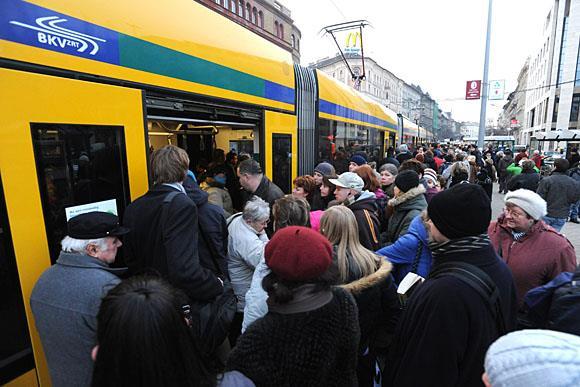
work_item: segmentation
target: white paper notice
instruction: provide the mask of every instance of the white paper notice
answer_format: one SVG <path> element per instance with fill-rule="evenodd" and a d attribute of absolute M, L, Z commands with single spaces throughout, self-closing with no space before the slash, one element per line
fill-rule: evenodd
<path fill-rule="evenodd" d="M 81 214 L 95 211 L 106 212 L 110 213 L 114 215 L 118 215 L 116 203 L 116 199 L 111 199 L 105 201 L 90 203 L 82 205 L 65 208 L 66 217 L 67 221 L 76 216 Z"/>

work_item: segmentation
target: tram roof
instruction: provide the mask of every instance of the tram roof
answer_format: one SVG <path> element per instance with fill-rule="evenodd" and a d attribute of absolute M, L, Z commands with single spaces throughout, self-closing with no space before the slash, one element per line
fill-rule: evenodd
<path fill-rule="evenodd" d="M 127 0 L 103 3 L 97 0 L 70 1 L 66 0 L 7 0 L 0 18 L 0 57 L 126 81 L 212 96 L 293 111 L 295 96 L 294 72 L 291 54 L 247 29 L 194 1 L 188 0 L 143 1 L 139 0 Z"/>
<path fill-rule="evenodd" d="M 396 114 L 378 103 L 367 97 L 350 87 L 334 79 L 323 72 L 317 69 L 317 74 L 319 90 L 319 105 L 320 117 L 339 121 L 372 127 L 383 130 L 396 130 L 397 126 L 397 121 Z"/>

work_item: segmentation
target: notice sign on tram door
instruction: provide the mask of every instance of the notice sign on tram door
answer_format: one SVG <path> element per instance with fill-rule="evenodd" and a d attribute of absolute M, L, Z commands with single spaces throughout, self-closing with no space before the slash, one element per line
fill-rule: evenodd
<path fill-rule="evenodd" d="M 473 80 L 471 81 L 467 81 L 466 88 L 466 100 L 480 99 L 481 93 L 481 80 Z"/>

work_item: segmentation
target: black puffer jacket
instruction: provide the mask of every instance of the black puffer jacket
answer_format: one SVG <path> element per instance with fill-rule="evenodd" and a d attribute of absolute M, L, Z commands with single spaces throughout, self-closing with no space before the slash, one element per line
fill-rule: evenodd
<path fill-rule="evenodd" d="M 424 196 L 425 190 L 424 186 L 420 184 L 419 186 L 415 187 L 395 198 L 389 200 L 388 205 L 393 208 L 393 212 L 389 220 L 389 224 L 387 230 L 387 235 L 388 243 L 391 244 L 395 242 L 400 236 L 406 233 L 412 220 L 424 210 L 427 208 L 427 203 Z"/>
<path fill-rule="evenodd" d="M 238 371 L 253 381 L 256 386 L 357 386 L 356 370 L 357 356 L 360 335 L 356 302 L 351 295 L 342 289 L 336 287 L 333 291 L 333 299 L 324 306 L 308 312 L 287 314 L 269 312 L 262 318 L 254 322 L 238 340 L 228 359 L 225 371 Z"/>
<path fill-rule="evenodd" d="M 401 309 L 394 282 L 391 274 L 392 264 L 384 259 L 380 267 L 372 274 L 365 277 L 359 278 L 341 286 L 352 294 L 357 302 L 359 313 L 359 323 L 361 334 L 359 349 L 358 373 L 359 386 L 372 386 L 372 380 L 376 356 L 386 354 L 387 348 L 390 343 L 400 316 Z M 368 347 L 369 351 L 367 355 L 363 356 Z"/>
<path fill-rule="evenodd" d="M 360 243 L 366 248 L 372 251 L 377 251 L 380 247 L 380 226 L 378 214 L 378 208 L 376 202 L 376 197 L 373 192 L 363 191 L 354 202 L 348 205 L 348 208 L 354 213 L 358 226 Z"/>
<path fill-rule="evenodd" d="M 507 186 L 509 191 L 514 191 L 518 189 L 527 189 L 536 192 L 541 178 L 540 174 L 533 170 L 531 171 L 522 171 L 522 173 L 514 177 L 508 182 Z"/>

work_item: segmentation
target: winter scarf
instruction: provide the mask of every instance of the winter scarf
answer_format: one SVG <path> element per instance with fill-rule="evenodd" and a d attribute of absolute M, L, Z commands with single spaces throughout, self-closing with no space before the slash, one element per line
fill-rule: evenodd
<path fill-rule="evenodd" d="M 449 253 L 467 252 L 484 248 L 490 244 L 490 240 L 487 232 L 479 235 L 450 240 L 442 243 L 436 242 L 430 242 L 429 247 L 435 259 L 442 257 Z"/>

